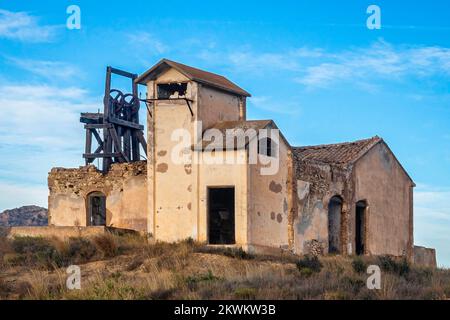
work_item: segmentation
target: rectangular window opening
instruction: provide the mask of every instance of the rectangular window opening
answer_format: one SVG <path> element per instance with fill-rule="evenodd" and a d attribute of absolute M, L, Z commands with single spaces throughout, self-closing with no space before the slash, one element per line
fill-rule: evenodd
<path fill-rule="evenodd" d="M 166 84 L 157 84 L 157 91 L 158 99 L 166 99 L 183 98 L 186 96 L 187 88 L 187 83 L 168 83 Z"/>

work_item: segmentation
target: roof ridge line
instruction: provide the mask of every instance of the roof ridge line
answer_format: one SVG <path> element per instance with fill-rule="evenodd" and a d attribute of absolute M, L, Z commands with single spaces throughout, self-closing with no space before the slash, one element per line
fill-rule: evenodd
<path fill-rule="evenodd" d="M 347 145 L 354 144 L 365 141 L 374 140 L 379 141 L 383 139 L 377 135 L 370 138 L 356 140 L 354 141 L 343 142 L 339 143 L 323 144 L 316 145 L 300 146 L 293 146 L 294 149 L 316 149 L 329 147 L 334 146 L 343 146 Z"/>

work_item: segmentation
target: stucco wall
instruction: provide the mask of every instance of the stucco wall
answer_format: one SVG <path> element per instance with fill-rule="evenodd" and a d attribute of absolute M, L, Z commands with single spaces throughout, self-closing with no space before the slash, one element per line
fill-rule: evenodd
<path fill-rule="evenodd" d="M 49 196 L 49 225 L 58 226 L 87 226 L 87 197 L 91 192 L 100 191 L 106 196 L 106 226 L 143 231 L 147 231 L 147 196 L 146 161 L 139 162 L 122 164 L 113 164 L 110 171 L 105 175 L 91 165 L 75 169 L 53 168 L 48 176 Z"/>
<path fill-rule="evenodd" d="M 228 121 L 239 120 L 239 98 L 235 96 L 200 84 L 199 88 L 198 119 L 202 121 L 203 129 L 207 129 L 217 122 L 220 121 Z"/>
<path fill-rule="evenodd" d="M 148 225 L 157 240 L 170 241 L 176 241 L 188 238 L 206 240 L 206 226 L 199 223 L 202 212 L 200 199 L 204 196 L 204 187 L 199 180 L 206 172 L 211 172 L 211 177 L 208 183 L 229 183 L 227 178 L 220 182 L 215 173 L 218 169 L 213 166 L 200 167 L 193 157 L 195 152 L 187 148 L 182 151 L 187 160 L 179 163 L 173 161 L 172 155 L 180 152 L 175 148 L 182 140 L 172 140 L 172 134 L 178 130 L 185 129 L 190 135 L 189 147 L 199 138 L 201 132 L 198 121 L 202 121 L 202 130 L 220 120 L 239 120 L 239 98 L 233 95 L 191 81 L 179 72 L 173 69 L 169 69 L 147 84 L 148 97 L 156 98 L 156 88 L 159 83 L 182 82 L 188 82 L 186 97 L 192 100 L 190 104 L 193 112 L 192 116 L 185 101 L 158 101 L 151 107 L 152 117 L 147 118 L 148 128 L 148 208 L 150 216 Z M 227 176 L 227 171 L 222 171 L 221 176 Z M 235 170 L 228 167 L 221 169 L 228 170 Z M 204 168 L 204 173 L 199 172 Z"/>
<path fill-rule="evenodd" d="M 288 173 L 288 152 L 289 148 L 282 139 L 279 143 L 279 169 L 274 175 L 261 175 L 261 169 L 263 166 L 261 163 L 249 165 L 250 174 L 249 193 L 249 214 L 250 244 L 256 247 L 271 247 L 287 249 L 289 244 L 288 239 L 288 218 L 290 209 L 292 205 L 289 195 L 290 181 Z"/>
<path fill-rule="evenodd" d="M 148 184 L 149 210 L 150 226 L 155 239 L 169 242 L 190 238 L 197 239 L 197 215 L 192 209 L 192 193 L 188 191 L 193 182 L 192 165 L 188 163 L 175 163 L 172 157 L 176 147 L 182 140 L 172 140 L 172 134 L 178 130 L 184 129 L 193 137 L 195 126 L 195 118 L 191 114 L 185 101 L 180 101 L 156 101 L 152 108 L 152 117 L 148 117 L 148 151 L 149 161 L 148 165 L 149 177 Z M 151 81 L 147 84 L 148 96 L 156 99 L 156 88 L 159 83 L 188 82 L 186 97 L 195 101 L 191 105 L 195 116 L 197 109 L 197 84 L 189 81 L 185 76 L 173 69 L 169 69 L 158 77 L 155 81 Z M 192 159 L 192 151 L 188 148 L 180 151 Z"/>
<path fill-rule="evenodd" d="M 199 219 L 198 223 L 199 227 L 199 241 L 208 241 L 208 187 L 235 187 L 235 235 L 236 245 L 244 247 L 248 244 L 248 217 L 247 213 L 248 203 L 247 197 L 248 191 L 248 187 L 247 164 L 229 164 L 223 163 L 221 164 L 215 164 L 199 165 L 198 186 L 198 205 Z M 246 150 L 236 150 L 234 151 L 216 151 L 212 157 L 210 152 L 203 152 L 199 155 L 206 157 L 211 157 L 208 159 L 224 159 L 227 153 L 237 159 L 239 158 L 246 162 Z"/>
<path fill-rule="evenodd" d="M 368 254 L 388 254 L 398 256 L 407 255 L 411 258 L 413 245 L 412 232 L 412 183 L 392 154 L 384 143 L 379 143 L 355 163 L 353 171 L 354 187 L 354 196 L 350 210 L 349 228 L 353 232 L 355 221 L 355 210 L 354 203 L 361 200 L 366 200 L 368 204 L 366 227 L 366 250 Z M 351 231 L 351 239 L 354 247 L 354 233 Z"/>

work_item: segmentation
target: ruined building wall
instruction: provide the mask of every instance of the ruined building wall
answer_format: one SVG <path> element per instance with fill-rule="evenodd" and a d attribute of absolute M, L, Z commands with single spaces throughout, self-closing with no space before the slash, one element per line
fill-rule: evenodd
<path fill-rule="evenodd" d="M 201 188 L 199 180 L 204 177 L 203 166 L 194 160 L 192 164 L 173 163 L 172 153 L 182 154 L 193 161 L 195 154 L 189 147 L 184 150 L 175 149 L 182 139 L 172 139 L 172 134 L 181 129 L 187 130 L 190 134 L 190 145 L 198 139 L 199 125 L 196 121 L 202 121 L 203 130 L 220 120 L 239 120 L 239 105 L 240 101 L 235 95 L 226 93 L 191 81 L 175 69 L 169 69 L 154 80 L 147 83 L 147 90 L 149 98 L 157 98 L 157 85 L 161 83 L 188 82 L 186 97 L 192 100 L 190 104 L 193 114 L 192 116 L 185 101 L 157 101 L 152 108 L 152 117 L 148 117 L 148 183 L 149 211 L 150 215 L 149 228 L 157 240 L 168 241 L 176 241 L 188 238 L 199 240 L 205 240 L 206 227 L 202 224 L 202 229 L 198 230 L 202 212 L 201 201 L 205 191 L 205 184 Z M 228 178 L 229 171 L 235 169 L 228 166 L 221 175 Z M 213 167 L 208 170 L 212 173 L 211 182 L 216 184 L 213 172 L 217 169 Z"/>
<path fill-rule="evenodd" d="M 299 254 L 314 253 L 328 253 L 328 207 L 330 199 L 334 196 L 340 196 L 343 200 L 343 204 L 341 220 L 340 241 L 341 244 L 340 253 L 347 253 L 348 231 L 346 226 L 348 218 L 348 203 L 352 193 L 351 186 L 351 168 L 342 167 L 325 164 L 300 161 L 297 160 L 295 169 L 297 193 L 295 198 L 297 202 L 298 208 L 297 214 L 294 218 L 294 251 Z"/>
<path fill-rule="evenodd" d="M 183 129 L 187 130 L 192 136 L 194 131 L 194 120 L 185 101 L 158 101 L 153 110 L 153 169 L 153 178 L 152 185 L 149 191 L 149 197 L 152 197 L 153 206 L 152 210 L 153 226 L 152 232 L 157 240 L 172 242 L 188 238 L 197 239 L 197 214 L 192 209 L 192 193 L 187 191 L 193 184 L 194 179 L 191 164 L 179 163 L 174 162 L 172 158 L 174 152 L 178 156 L 192 157 L 192 150 L 187 148 L 183 151 L 175 148 L 182 140 L 172 139 L 172 134 L 178 130 Z M 155 92 L 158 83 L 183 82 L 187 80 L 183 75 L 173 69 L 169 69 L 154 82 L 149 83 L 148 86 L 155 86 L 151 89 Z M 195 101 L 197 93 L 196 84 L 189 81 L 186 96 Z M 191 105 L 195 114 L 197 107 L 196 102 Z"/>
<path fill-rule="evenodd" d="M 279 159 L 272 158 L 273 161 L 278 161 L 279 169 L 274 175 L 262 175 L 261 172 L 262 167 L 268 167 L 259 162 L 249 166 L 249 214 L 250 244 L 256 248 L 262 249 L 270 247 L 287 249 L 289 244 L 288 233 L 289 213 L 292 205 L 289 193 L 290 189 L 289 166 L 288 152 L 290 152 L 290 147 L 286 145 L 282 139 L 279 140 Z"/>
<path fill-rule="evenodd" d="M 236 245 L 246 249 L 248 244 L 248 232 L 249 228 L 248 221 L 248 167 L 246 164 L 246 152 L 243 148 L 239 150 L 222 151 L 216 150 L 213 155 L 209 152 L 199 152 L 199 156 L 203 157 L 203 161 L 211 161 L 210 164 L 200 165 L 198 175 L 198 210 L 199 218 L 198 225 L 199 235 L 198 240 L 204 242 L 208 241 L 208 188 L 219 187 L 235 187 L 235 239 Z M 212 163 L 213 159 L 223 160 L 227 156 L 242 160 L 241 164 L 229 164 L 217 162 L 217 164 Z"/>
<path fill-rule="evenodd" d="M 412 188 L 413 184 L 385 144 L 381 142 L 375 146 L 354 165 L 354 178 L 355 190 L 353 203 L 366 199 L 368 204 L 366 226 L 366 253 L 375 255 L 382 254 L 389 254 L 397 256 L 406 255 L 411 258 L 413 245 L 412 232 Z M 350 230 L 354 230 L 355 209 L 353 205 L 350 210 Z M 351 239 L 355 237 L 352 232 Z"/>
<path fill-rule="evenodd" d="M 49 196 L 48 202 L 49 216 L 49 225 L 58 226 L 88 226 L 87 197 L 91 192 L 102 192 L 106 197 L 106 226 L 143 231 L 147 231 L 147 192 L 146 161 L 140 161 L 135 163 L 113 164 L 110 171 L 104 175 L 92 165 L 82 167 L 75 169 L 53 168 L 48 176 Z"/>

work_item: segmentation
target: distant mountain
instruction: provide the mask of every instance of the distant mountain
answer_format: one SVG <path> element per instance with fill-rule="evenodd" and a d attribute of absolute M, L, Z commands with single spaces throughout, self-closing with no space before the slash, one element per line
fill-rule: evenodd
<path fill-rule="evenodd" d="M 23 207 L 7 210 L 0 213 L 0 226 L 7 226 L 5 227 L 14 226 L 43 226 L 48 224 L 48 210 L 42 207 L 32 205 L 28 206 L 21 206 Z"/>

